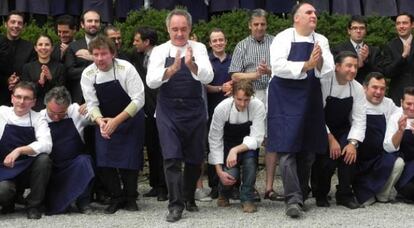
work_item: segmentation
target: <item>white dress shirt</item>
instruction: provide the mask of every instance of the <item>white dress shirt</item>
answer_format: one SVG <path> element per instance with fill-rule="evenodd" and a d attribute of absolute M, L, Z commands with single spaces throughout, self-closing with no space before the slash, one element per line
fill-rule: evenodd
<path fill-rule="evenodd" d="M 390 153 L 400 150 L 400 146 L 396 147 L 394 145 L 392 141 L 392 138 L 399 128 L 398 126 L 398 122 L 402 115 L 403 115 L 403 111 L 401 107 L 399 107 L 391 116 L 387 124 L 387 127 L 385 136 L 383 146 L 386 151 Z M 406 130 L 411 128 L 411 123 L 413 123 L 414 119 L 407 119 L 407 124 L 405 128 Z"/>
<path fill-rule="evenodd" d="M 223 164 L 224 156 L 224 144 L 223 140 L 224 128 L 226 121 L 232 124 L 239 124 L 244 123 L 250 120 L 252 124 L 250 128 L 250 134 L 244 137 L 242 144 L 246 145 L 249 150 L 255 150 L 260 146 L 264 138 L 265 131 L 264 126 L 265 117 L 266 115 L 264 105 L 259 99 L 252 97 L 248 106 L 243 112 L 239 112 L 236 108 L 233 97 L 229 97 L 218 104 L 214 111 L 211 124 L 208 138 L 209 142 L 210 151 L 208 160 L 210 164 L 214 165 L 219 164 Z"/>
<path fill-rule="evenodd" d="M 365 136 L 366 124 L 366 115 L 367 103 L 364 91 L 362 85 L 355 80 L 352 81 L 343 85 L 338 84 L 338 82 L 332 71 L 325 77 L 321 79 L 321 86 L 323 102 L 324 108 L 326 104 L 326 99 L 329 95 L 333 97 L 340 98 L 346 98 L 352 96 L 353 100 L 352 110 L 350 115 L 349 120 L 351 124 L 351 128 L 349 133 L 347 139 L 354 139 L 360 142 L 364 140 Z M 331 132 L 327 126 L 327 133 Z M 332 90 L 331 87 L 331 81 L 332 83 Z"/>
<path fill-rule="evenodd" d="M 187 49 L 189 46 L 192 48 L 194 60 L 195 64 L 197 65 L 198 71 L 196 75 L 191 73 L 194 79 L 201 82 L 203 84 L 208 84 L 213 80 L 214 74 L 208 57 L 207 50 L 204 44 L 197 42 L 189 40 L 186 46 L 180 47 L 175 46 L 169 41 L 153 48 L 152 52 L 149 59 L 148 68 L 146 79 L 147 84 L 150 88 L 155 89 L 159 87 L 164 83 L 168 82 L 168 79 L 163 81 L 164 74 L 167 68 L 165 66 L 165 61 L 167 57 L 171 57 L 175 58 L 177 50 L 181 50 L 181 58 L 185 56 Z"/>
<path fill-rule="evenodd" d="M 275 76 L 288 79 L 304 79 L 307 77 L 307 73 L 302 71 L 305 61 L 298 62 L 288 61 L 287 58 L 290 52 L 291 46 L 291 42 L 301 42 L 318 43 L 322 50 L 323 65 L 320 72 L 315 68 L 315 76 L 319 78 L 328 73 L 334 71 L 334 62 L 332 54 L 331 54 L 328 41 L 326 37 L 320 34 L 314 32 L 310 35 L 305 37 L 300 35 L 296 32 L 294 28 L 288 28 L 276 35 L 270 47 L 270 59 L 271 63 L 272 77 Z"/>
<path fill-rule="evenodd" d="M 52 148 L 52 141 L 49 128 L 47 123 L 45 117 L 40 114 L 40 113 L 33 111 L 23 116 L 17 116 L 13 110 L 13 107 L 4 106 L 0 106 L 0 138 L 2 138 L 6 124 L 14 125 L 24 127 L 30 127 L 30 126 L 34 127 L 36 141 L 33 142 L 26 146 L 31 147 L 36 154 L 31 156 L 36 156 L 41 153 L 50 153 Z"/>
<path fill-rule="evenodd" d="M 84 128 L 88 125 L 90 124 L 88 116 L 88 114 L 84 115 L 79 114 L 79 110 L 80 106 L 76 103 L 72 103 L 68 108 L 66 117 L 63 119 L 71 118 L 73 118 L 72 119 L 77 130 L 83 142 L 84 140 Z M 46 109 L 41 110 L 41 115 L 45 116 L 48 123 L 53 122 L 51 118 L 47 115 L 47 113 Z"/>

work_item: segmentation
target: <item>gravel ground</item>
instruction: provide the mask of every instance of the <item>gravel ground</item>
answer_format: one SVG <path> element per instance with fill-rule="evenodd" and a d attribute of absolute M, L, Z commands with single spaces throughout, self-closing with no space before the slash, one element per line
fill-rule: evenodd
<path fill-rule="evenodd" d="M 192 213 L 185 211 L 183 215 L 183 219 L 173 224 L 165 222 L 165 217 L 167 213 L 167 202 L 159 202 L 154 198 L 141 198 L 137 201 L 141 211 L 131 212 L 121 210 L 113 215 L 107 215 L 103 214 L 104 205 L 92 204 L 95 209 L 95 213 L 89 216 L 76 213 L 71 213 L 63 215 L 44 216 L 39 220 L 27 220 L 23 208 L 18 208 L 17 212 L 11 215 L 0 215 L 0 228 L 13 227 L 13 228 L 24 227 L 105 227 L 197 227 L 273 227 L 277 226 L 284 227 L 414 227 L 413 205 L 409 205 L 401 203 L 391 204 L 383 204 L 377 203 L 369 207 L 353 210 L 338 206 L 333 202 L 330 208 L 317 208 L 313 199 L 307 200 L 308 211 L 299 219 L 291 219 L 284 215 L 284 202 L 273 202 L 265 200 L 258 204 L 258 213 L 248 214 L 242 212 L 240 202 L 231 200 L 231 208 L 218 208 L 215 201 L 209 202 L 197 202 L 201 212 Z M 257 188 L 263 193 L 264 183 L 264 171 L 259 171 L 258 176 Z M 139 184 L 139 193 L 144 193 L 149 190 L 148 181 L 142 179 Z M 278 192 L 281 186 L 279 176 L 275 185 Z M 337 183 L 334 179 L 333 186 Z"/>

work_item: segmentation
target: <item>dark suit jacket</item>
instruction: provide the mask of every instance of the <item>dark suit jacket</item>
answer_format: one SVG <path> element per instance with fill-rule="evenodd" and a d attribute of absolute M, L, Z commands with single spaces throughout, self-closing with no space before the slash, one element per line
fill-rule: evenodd
<path fill-rule="evenodd" d="M 94 62 L 80 58 L 76 57 L 75 53 L 81 49 L 87 49 L 87 46 L 85 38 L 72 42 L 69 46 L 64 56 L 64 64 L 66 68 L 66 86 L 70 92 L 72 97 L 72 101 L 80 104 L 84 103 L 84 101 L 80 84 L 81 75 L 84 69 L 88 66 Z"/>
<path fill-rule="evenodd" d="M 8 42 L 7 38 L 3 36 L 0 36 L 0 89 L 0 105 L 10 105 L 10 93 L 8 89 L 8 79 L 11 73 L 11 68 L 6 66 L 11 66 L 12 62 L 12 56 L 11 47 Z"/>
<path fill-rule="evenodd" d="M 144 111 L 147 116 L 149 116 L 153 117 L 155 112 L 157 97 L 158 89 L 153 89 L 149 88 L 146 82 L 146 79 L 147 69 L 143 64 L 145 55 L 144 53 L 140 53 L 135 49 L 134 48 L 133 52 L 130 57 L 131 63 L 134 65 L 138 72 L 144 84 L 145 92 L 145 100 Z"/>
<path fill-rule="evenodd" d="M 367 74 L 371 72 L 382 72 L 382 70 L 380 67 L 381 59 L 382 59 L 380 50 L 379 48 L 374 46 L 368 45 L 369 49 L 369 55 L 366 60 L 363 67 L 359 68 L 356 76 L 356 80 L 360 83 L 362 84 Z M 350 40 L 349 40 L 344 43 L 340 44 L 332 49 L 332 53 L 335 57 L 339 52 L 344 51 L 349 51 L 356 53 L 355 49 Z"/>
<path fill-rule="evenodd" d="M 390 78 L 389 90 L 389 94 L 390 98 L 392 98 L 396 105 L 400 106 L 400 100 L 403 94 L 403 89 L 408 86 L 414 86 L 414 38 L 411 45 L 410 53 L 406 58 L 402 58 L 403 46 L 402 42 L 399 37 L 392 39 L 384 48 L 383 51 L 383 60 L 381 65 L 383 69 L 385 76 Z"/>

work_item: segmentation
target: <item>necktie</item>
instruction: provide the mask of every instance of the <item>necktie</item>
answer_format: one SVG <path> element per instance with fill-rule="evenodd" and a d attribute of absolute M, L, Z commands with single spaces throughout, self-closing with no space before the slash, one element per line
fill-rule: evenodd
<path fill-rule="evenodd" d="M 355 49 L 357 53 L 358 55 L 361 47 L 360 44 L 357 44 L 355 48 Z"/>
<path fill-rule="evenodd" d="M 146 68 L 147 68 L 149 56 L 146 54 L 145 55 L 143 62 L 143 66 Z"/>

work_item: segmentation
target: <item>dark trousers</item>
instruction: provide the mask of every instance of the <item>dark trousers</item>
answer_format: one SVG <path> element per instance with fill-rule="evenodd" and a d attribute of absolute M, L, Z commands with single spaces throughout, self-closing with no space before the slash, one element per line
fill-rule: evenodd
<path fill-rule="evenodd" d="M 278 153 L 279 163 L 279 167 L 281 172 L 281 176 L 283 184 L 286 204 L 298 204 L 302 205 L 306 199 L 308 192 L 308 186 L 311 168 L 314 158 L 314 153 L 308 152 L 299 152 L 297 153 Z"/>
<path fill-rule="evenodd" d="M 184 172 L 182 175 L 182 165 L 183 161 L 180 159 L 165 159 L 164 162 L 164 167 L 167 186 L 169 194 L 169 203 L 168 208 L 171 212 L 171 210 L 176 209 L 182 211 L 184 208 L 184 201 L 194 202 L 194 195 L 197 181 L 200 176 L 201 172 L 201 164 L 193 164 L 185 163 Z"/>
<path fill-rule="evenodd" d="M 152 188 L 161 189 L 166 189 L 166 185 L 164 172 L 163 165 L 163 159 L 160 146 L 158 130 L 156 124 L 156 119 L 151 116 L 147 116 L 145 120 L 145 144 L 146 146 L 149 165 L 149 183 Z"/>
<path fill-rule="evenodd" d="M 139 170 L 120 169 L 103 167 L 100 169 L 103 179 L 104 184 L 106 188 L 110 192 L 112 201 L 126 201 L 124 200 L 132 201 L 136 201 L 138 194 L 137 190 L 138 184 L 138 176 Z M 121 180 L 122 184 L 123 188 L 121 186 Z"/>
<path fill-rule="evenodd" d="M 409 182 L 401 188 L 397 189 L 398 193 L 404 197 L 405 198 L 409 200 L 414 201 L 414 180 L 412 180 Z"/>
<path fill-rule="evenodd" d="M 352 189 L 352 185 L 356 169 L 355 163 L 348 165 L 344 162 L 344 155 L 334 161 L 326 154 L 322 155 L 316 155 L 314 163 L 312 169 L 312 184 L 317 186 L 312 186 L 312 191 L 316 199 L 317 198 L 326 198 L 330 191 L 331 183 L 331 179 L 334 173 L 336 168 L 338 168 L 338 178 L 339 184 L 337 185 L 336 198 L 337 201 L 346 201 L 354 200 L 354 195 Z"/>
<path fill-rule="evenodd" d="M 47 186 L 51 172 L 52 166 L 52 162 L 50 159 L 48 154 L 42 153 L 37 156 L 33 162 L 30 167 L 20 174 L 14 179 L 0 182 L 0 205 L 7 206 L 13 204 L 16 196 L 17 189 L 21 189 L 30 188 L 30 193 L 26 199 L 27 204 L 27 208 L 36 208 L 40 207 L 43 202 L 45 195 Z"/>

